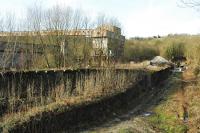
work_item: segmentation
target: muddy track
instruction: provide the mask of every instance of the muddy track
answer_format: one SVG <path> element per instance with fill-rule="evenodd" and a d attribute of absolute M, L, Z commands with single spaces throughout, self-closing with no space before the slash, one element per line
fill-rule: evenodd
<path fill-rule="evenodd" d="M 176 105 L 183 109 L 181 111 L 182 114 L 179 113 L 178 115 L 179 117 L 182 121 L 182 123 L 186 125 L 188 129 L 186 132 L 188 132 L 190 130 L 189 113 L 189 109 L 190 111 L 189 105 L 190 99 L 187 98 L 187 87 L 193 84 L 193 85 L 197 85 L 198 83 L 198 79 L 193 74 L 193 72 L 186 70 L 185 72 L 181 74 L 181 76 L 179 80 L 181 81 L 180 89 L 178 91 L 177 101 L 179 101 L 178 105 Z"/>
<path fill-rule="evenodd" d="M 149 91 L 145 93 L 144 93 L 137 98 L 132 101 L 130 101 L 129 105 L 129 109 L 120 114 L 116 115 L 113 118 L 113 119 L 104 124 L 93 128 L 88 130 L 83 131 L 83 133 L 93 132 L 98 133 L 115 133 L 120 132 L 121 129 L 129 129 L 132 131 L 130 132 L 139 133 L 147 133 L 145 132 L 152 133 L 159 133 L 159 131 L 158 130 L 153 128 L 146 120 L 144 114 L 147 112 L 151 112 L 151 109 L 157 105 L 164 100 L 166 100 L 164 98 L 170 86 L 166 85 L 165 84 L 169 81 L 163 81 L 157 86 Z"/>

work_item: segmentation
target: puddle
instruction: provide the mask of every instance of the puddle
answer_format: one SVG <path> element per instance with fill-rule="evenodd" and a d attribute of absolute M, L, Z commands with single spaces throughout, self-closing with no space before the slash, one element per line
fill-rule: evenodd
<path fill-rule="evenodd" d="M 122 121 L 118 118 L 115 118 L 114 121 L 115 122 L 119 122 Z"/>
<path fill-rule="evenodd" d="M 144 117 L 148 117 L 154 114 L 153 112 L 145 112 L 141 115 Z"/>

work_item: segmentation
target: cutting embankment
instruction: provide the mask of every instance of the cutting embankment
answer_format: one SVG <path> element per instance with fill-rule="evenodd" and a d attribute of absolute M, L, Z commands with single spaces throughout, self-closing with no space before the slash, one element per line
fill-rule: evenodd
<path fill-rule="evenodd" d="M 80 131 L 106 122 L 113 118 L 113 113 L 120 113 L 129 109 L 129 105 L 134 103 L 130 101 L 136 101 L 139 96 L 149 92 L 155 86 L 156 86 L 166 79 L 171 73 L 169 69 L 162 70 L 153 72 L 140 70 L 112 70 L 85 71 L 71 72 L 67 74 L 62 72 L 56 75 L 52 72 L 49 77 L 40 72 L 40 82 L 37 81 L 38 77 L 34 75 L 32 80 L 25 81 L 29 88 L 22 91 L 18 92 L 21 93 L 25 91 L 27 95 L 24 96 L 24 102 L 18 95 L 18 99 L 23 102 L 17 106 L 16 103 L 11 108 L 11 100 L 8 94 L 8 106 L 2 111 L 1 128 L 3 132 L 74 132 Z M 33 98 L 33 90 L 39 86 L 40 88 L 40 94 L 35 94 L 35 100 L 38 100 L 37 104 L 29 98 Z M 23 78 L 22 74 L 20 79 L 24 79 L 30 74 L 25 74 Z M 46 84 L 50 81 L 54 81 L 54 84 Z M 44 89 L 45 86 L 52 86 L 47 89 Z M 18 107 L 17 110 L 11 110 L 15 107 Z M 15 79 L 10 83 L 14 84 Z M 51 89 L 56 87 L 57 90 Z M 136 106 L 139 103 L 135 102 Z M 13 87 L 7 89 L 13 89 Z M 53 78 L 57 77 L 56 80 Z M 35 80 L 35 82 L 31 81 Z M 18 88 L 19 84 L 17 84 Z"/>

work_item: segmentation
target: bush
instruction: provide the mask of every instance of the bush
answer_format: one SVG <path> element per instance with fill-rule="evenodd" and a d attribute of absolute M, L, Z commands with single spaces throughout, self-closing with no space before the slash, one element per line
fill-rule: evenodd
<path fill-rule="evenodd" d="M 172 45 L 168 46 L 165 52 L 165 54 L 166 58 L 171 59 L 173 59 L 175 57 L 181 57 L 185 56 L 185 44 L 183 43 L 173 43 Z"/>
<path fill-rule="evenodd" d="M 124 52 L 124 59 L 127 61 L 136 61 L 136 62 L 140 61 L 149 60 L 158 55 L 159 55 L 159 51 L 157 47 L 145 44 L 146 43 L 135 42 L 131 40 L 130 40 L 126 42 Z"/>

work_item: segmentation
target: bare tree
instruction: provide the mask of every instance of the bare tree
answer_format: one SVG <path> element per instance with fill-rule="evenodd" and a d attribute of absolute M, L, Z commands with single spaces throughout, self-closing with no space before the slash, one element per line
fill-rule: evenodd
<path fill-rule="evenodd" d="M 109 18 L 108 22 L 110 25 L 115 26 L 121 28 L 122 28 L 122 25 L 116 17 L 112 17 L 110 18 Z"/>
<path fill-rule="evenodd" d="M 200 0 L 180 0 L 181 3 L 185 6 L 194 8 L 199 7 L 200 7 Z"/>
<path fill-rule="evenodd" d="M 16 46 L 19 42 L 27 43 L 31 43 L 29 50 L 24 51 L 31 54 L 31 59 L 35 60 L 42 56 L 43 58 L 40 59 L 41 62 L 37 64 L 37 65 L 32 62 L 32 64 L 36 66 L 42 64 L 42 69 L 44 64 L 49 68 L 55 66 L 56 68 L 61 67 L 66 67 L 66 65 L 74 65 L 77 63 L 77 59 L 81 59 L 86 66 L 86 63 L 90 57 L 90 51 L 93 46 L 92 45 L 93 34 L 92 32 L 97 30 L 91 30 L 91 28 L 94 28 L 93 22 L 92 22 L 90 17 L 88 16 L 80 9 L 73 10 L 69 7 L 55 6 L 44 10 L 40 4 L 36 3 L 35 5 L 27 9 L 27 16 L 25 20 L 20 20 L 16 25 L 15 15 L 6 15 L 7 19 L 0 17 L 0 31 L 4 31 L 7 35 L 5 38 L 8 43 L 14 43 L 13 47 L 15 52 Z M 106 29 L 102 26 L 109 24 L 113 25 L 120 26 L 120 24 L 116 18 L 108 18 L 105 14 L 101 14 L 97 17 L 97 21 L 95 23 L 98 30 L 98 35 L 93 40 L 97 42 L 98 51 L 100 55 L 100 65 L 101 63 L 101 58 L 107 53 L 106 49 L 104 45 L 106 40 L 105 37 L 105 33 Z M 5 55 L 5 62 L 9 60 L 9 57 L 13 59 L 12 64 L 14 66 L 14 61 L 15 53 L 13 52 L 12 56 Z M 4 63 L 4 67 L 7 64 Z M 27 63 L 30 65 L 31 63 Z"/>
<path fill-rule="evenodd" d="M 78 61 L 81 61 L 76 59 L 80 59 L 80 57 L 79 47 L 78 43 L 79 45 L 78 40 L 79 42 L 81 38 L 80 34 L 81 36 L 81 30 L 83 27 L 83 14 L 81 12 L 83 11 L 79 9 L 76 9 L 74 12 L 73 16 L 72 25 L 72 32 L 73 48 L 72 58 L 74 58 L 73 60 L 75 61 L 74 64 L 79 63 L 77 64 L 81 63 Z"/>
<path fill-rule="evenodd" d="M 60 46 L 60 52 L 59 63 L 58 63 L 61 68 L 61 66 L 65 67 L 66 62 L 65 64 L 66 59 L 65 58 L 67 49 L 66 49 L 68 41 L 68 33 L 70 29 L 72 16 L 73 11 L 72 11 L 70 7 L 64 8 L 61 7 L 57 5 L 57 6 L 54 7 L 49 9 L 45 12 L 45 23 L 44 21 L 45 30 L 47 33 L 48 42 L 49 44 L 53 44 L 59 46 Z"/>
<path fill-rule="evenodd" d="M 85 36 L 83 50 L 83 58 L 84 66 L 87 66 L 87 63 L 90 59 L 92 44 L 91 38 L 92 36 L 92 30 L 91 32 L 92 25 L 91 18 L 86 15 L 85 15 L 83 19 L 83 29 L 85 30 L 84 32 Z"/>
<path fill-rule="evenodd" d="M 61 10 L 59 6 L 56 6 L 51 9 L 48 9 L 45 13 L 45 20 L 46 20 L 44 24 L 46 35 L 48 42 L 48 44 L 52 44 L 54 45 L 61 46 L 61 39 L 62 37 L 61 36 L 64 23 L 63 25 L 62 21 Z M 60 67 L 61 65 L 61 59 L 59 54 L 58 65 L 57 67 Z M 57 52 L 61 53 L 58 51 L 57 51 Z"/>
<path fill-rule="evenodd" d="M 99 64 L 100 66 L 103 58 L 104 58 L 105 63 L 110 64 L 110 62 L 112 58 L 113 55 L 114 57 L 114 54 L 118 54 L 119 49 L 120 46 L 118 45 L 121 38 L 121 31 L 118 29 L 123 26 L 121 24 L 116 17 L 110 17 L 103 15 L 105 14 L 99 14 L 99 16 L 97 18 L 97 29 L 99 32 L 99 33 L 97 36 L 99 37 L 95 38 L 97 46 L 99 53 Z M 114 59 L 113 62 L 114 64 Z"/>
<path fill-rule="evenodd" d="M 4 49 L 4 53 L 3 51 L 1 66 L 3 66 L 3 69 L 12 67 L 13 65 L 13 60 L 16 50 L 15 51 L 16 45 L 16 37 L 14 35 L 15 27 L 16 25 L 15 20 L 16 22 L 15 17 L 15 15 L 11 13 L 7 13 L 6 16 L 8 17 L 4 18 L 4 21 L 5 25 L 3 25 L 5 29 L 4 28 L 5 32 L 3 33 L 7 34 L 5 38 L 4 39 L 7 43 L 6 42 L 6 47 Z M 13 44 L 14 42 L 14 46 Z"/>
<path fill-rule="evenodd" d="M 4 30 L 4 20 L 2 15 L 0 13 L 0 32 L 3 32 Z"/>
<path fill-rule="evenodd" d="M 62 31 L 65 31 L 62 34 L 62 49 L 61 49 L 63 60 L 63 66 L 66 67 L 66 61 L 68 57 L 69 56 L 68 52 L 69 54 L 69 37 L 68 39 L 70 29 L 72 24 L 72 19 L 73 11 L 70 7 L 66 7 L 63 11 L 62 16 L 62 20 L 64 24 L 63 27 Z M 66 57 L 67 55 L 67 58 Z"/>
<path fill-rule="evenodd" d="M 2 14 L 0 14 L 0 32 L 3 36 L 4 30 L 4 20 Z M 0 68 L 1 70 L 3 66 L 3 62 L 2 64 L 3 60 L 3 52 L 0 52 Z M 0 37 L 1 39 L 0 41 L 2 41 L 2 39 L 4 37 Z M 4 50 L 2 49 L 4 48 L 0 47 L 1 50 Z M 3 42 L 0 42 L 1 43 Z"/>
<path fill-rule="evenodd" d="M 41 44 L 44 57 L 47 64 L 47 67 L 50 68 L 50 64 L 48 59 L 46 51 L 45 52 L 46 45 L 45 41 L 46 41 L 44 36 L 43 35 L 43 31 L 42 33 L 43 27 L 43 22 L 42 24 L 44 16 L 43 11 L 41 6 L 36 5 L 28 9 L 27 15 L 29 19 L 30 23 L 31 26 L 30 26 L 33 32 L 32 31 L 33 35 L 32 36 L 36 37 L 33 39 L 39 41 L 36 43 L 40 43 Z"/>
<path fill-rule="evenodd" d="M 109 17 L 108 17 L 104 14 L 99 14 L 96 19 L 97 23 L 97 34 L 94 42 L 95 42 L 98 61 L 98 66 L 102 66 L 103 65 L 103 61 L 106 61 L 107 62 L 109 54 L 108 48 L 108 44 L 109 40 L 107 36 L 108 36 L 107 34 L 107 30 L 111 30 L 110 29 L 109 27 L 113 25 L 109 22 L 111 22 Z"/>

